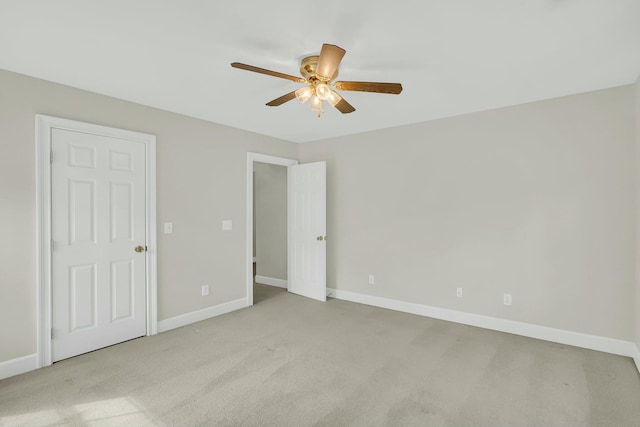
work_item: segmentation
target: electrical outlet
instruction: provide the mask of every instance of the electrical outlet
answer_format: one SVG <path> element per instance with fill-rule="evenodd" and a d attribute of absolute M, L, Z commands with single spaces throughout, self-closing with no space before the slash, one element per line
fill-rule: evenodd
<path fill-rule="evenodd" d="M 209 294 L 209 285 L 202 285 L 201 291 L 201 295 L 204 296 L 210 295 Z"/>
<path fill-rule="evenodd" d="M 507 306 L 511 306 L 512 304 L 512 295 L 510 294 L 505 293 L 504 295 L 503 293 L 503 304 Z"/>
<path fill-rule="evenodd" d="M 458 298 L 462 298 L 463 296 L 463 289 L 461 288 L 457 288 L 456 291 L 456 295 Z"/>
<path fill-rule="evenodd" d="M 373 274 L 370 274 L 369 277 L 369 283 L 370 285 L 374 285 L 375 283 L 375 278 Z"/>

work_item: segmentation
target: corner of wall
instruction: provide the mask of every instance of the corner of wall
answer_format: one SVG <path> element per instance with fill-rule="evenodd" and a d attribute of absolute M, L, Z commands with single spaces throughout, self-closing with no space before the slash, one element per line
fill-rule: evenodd
<path fill-rule="evenodd" d="M 306 143 L 302 143 L 298 142 L 299 143 L 296 143 L 297 148 L 296 151 L 296 155 L 295 160 L 296 160 L 300 163 L 302 163 L 301 158 L 304 149 L 303 145 Z"/>
<path fill-rule="evenodd" d="M 636 353 L 635 362 L 640 372 L 640 281 L 640 74 L 635 83 L 635 136 L 636 158 L 636 248 L 636 257 L 635 300 L 635 335 Z"/>

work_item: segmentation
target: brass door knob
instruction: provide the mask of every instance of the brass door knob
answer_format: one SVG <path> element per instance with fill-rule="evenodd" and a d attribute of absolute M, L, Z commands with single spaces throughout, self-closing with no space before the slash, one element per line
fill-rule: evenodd
<path fill-rule="evenodd" d="M 145 251 L 145 247 L 138 245 L 140 246 L 135 247 L 135 249 L 134 250 L 139 253 L 143 252 Z"/>

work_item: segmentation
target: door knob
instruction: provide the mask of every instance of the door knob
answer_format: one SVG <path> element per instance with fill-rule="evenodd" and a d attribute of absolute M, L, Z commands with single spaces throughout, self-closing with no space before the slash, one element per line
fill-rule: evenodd
<path fill-rule="evenodd" d="M 143 252 L 145 251 L 145 247 L 138 245 L 140 246 L 135 247 L 134 250 L 139 253 Z"/>

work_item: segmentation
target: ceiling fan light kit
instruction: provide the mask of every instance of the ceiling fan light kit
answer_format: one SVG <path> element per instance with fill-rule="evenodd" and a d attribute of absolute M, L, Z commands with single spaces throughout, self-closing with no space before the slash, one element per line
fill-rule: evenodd
<path fill-rule="evenodd" d="M 392 94 L 399 94 L 402 90 L 402 84 L 395 83 L 340 81 L 333 83 L 338 75 L 338 68 L 346 51 L 338 46 L 327 44 L 323 44 L 320 55 L 306 57 L 301 62 L 300 71 L 302 78 L 249 65 L 236 62 L 232 63 L 232 67 L 242 69 L 306 84 L 306 86 L 268 102 L 266 106 L 277 106 L 296 98 L 302 103 L 310 100 L 310 108 L 316 112 L 319 118 L 324 111 L 323 104 L 324 100 L 344 114 L 352 113 L 356 109 L 341 97 L 332 87 L 338 90 L 368 92 Z"/>

